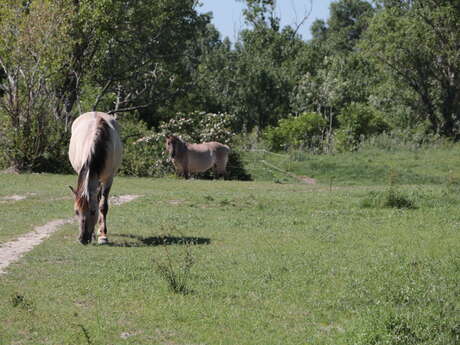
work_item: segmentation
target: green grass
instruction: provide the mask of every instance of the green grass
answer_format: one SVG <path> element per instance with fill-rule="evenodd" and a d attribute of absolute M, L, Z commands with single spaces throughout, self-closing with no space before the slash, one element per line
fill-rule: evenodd
<path fill-rule="evenodd" d="M 28 174 L 20 175 L 0 174 L 0 243 L 12 240 L 19 236 L 28 232 L 32 231 L 34 226 L 42 225 L 54 219 L 67 218 L 73 216 L 72 197 L 68 185 L 74 185 L 76 178 L 72 176 L 65 176 L 42 174 Z M 27 197 L 23 200 L 17 201 L 7 201 L 2 198 L 17 195 Z"/>
<path fill-rule="evenodd" d="M 298 175 L 312 177 L 325 184 L 329 184 L 332 178 L 334 184 L 343 185 L 383 185 L 388 184 L 388 178 L 390 174 L 395 175 L 395 183 L 400 184 L 442 184 L 446 182 L 448 176 L 460 177 L 460 144 L 443 146 L 442 147 L 415 151 L 405 150 L 389 153 L 385 151 L 374 149 L 363 150 L 362 152 L 335 154 L 337 155 L 316 155 L 300 152 L 294 152 L 290 154 L 279 154 L 259 152 L 253 152 L 245 153 L 243 158 L 250 173 L 258 180 L 291 182 L 294 180 L 286 174 L 270 168 L 264 161 L 281 169 Z"/>
<path fill-rule="evenodd" d="M 316 175 L 323 184 L 307 185 L 285 181 L 250 182 L 161 179 L 116 178 L 112 194 L 142 194 L 141 198 L 110 209 L 108 219 L 110 246 L 82 246 L 76 242 L 77 225 L 67 225 L 10 267 L 7 274 L 0 276 L 0 344 L 317 344 L 457 344 L 460 340 L 460 213 L 460 198 L 455 181 L 442 174 L 457 166 L 449 155 L 436 166 L 412 168 L 427 181 L 438 175 L 439 183 L 396 184 L 391 187 L 403 200 L 410 200 L 413 208 L 402 208 L 375 201 L 388 193 L 386 175 L 382 172 L 382 182 L 372 181 L 363 173 L 354 184 L 352 175 L 335 169 L 336 183 L 330 188 L 328 174 Z M 43 200 L 55 198 L 60 200 L 44 202 L 43 215 L 11 211 L 18 223 L 42 225 L 46 220 L 71 216 L 72 201 L 58 199 L 69 195 L 66 185 L 74 181 L 75 176 L 39 175 L 6 176 L 9 182 L 0 184 L 0 195 L 36 193 L 33 200 L 15 202 L 17 210 L 35 207 Z M 185 288 L 174 290 L 159 265 L 180 279 Z M 396 161 L 395 157 L 383 153 L 379 160 Z M 297 172 L 309 177 L 310 164 Z M 420 164 L 425 164 L 429 155 L 421 154 Z M 335 157 L 337 167 L 346 163 L 339 157 Z M 443 152 L 434 152 L 432 157 L 441 157 Z M 365 159 L 356 155 L 355 163 Z M 333 158 L 313 157 L 317 161 Z"/>

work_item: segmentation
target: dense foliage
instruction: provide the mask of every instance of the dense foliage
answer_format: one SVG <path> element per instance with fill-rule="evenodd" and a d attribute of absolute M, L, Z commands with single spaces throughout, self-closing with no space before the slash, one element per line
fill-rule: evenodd
<path fill-rule="evenodd" d="M 304 113 L 296 117 L 285 118 L 280 120 L 277 126 L 273 128 L 269 127 L 265 132 L 265 136 L 270 149 L 275 151 L 292 148 L 297 149 L 303 149 L 307 148 L 320 147 L 325 135 L 327 123 L 325 119 L 320 115 L 316 113 Z"/>
<path fill-rule="evenodd" d="M 355 150 L 372 136 L 400 132 L 459 139 L 460 108 L 460 7 L 456 1 L 418 0 L 337 0 L 331 3 L 329 19 L 315 21 L 311 27 L 311 39 L 306 41 L 299 34 L 299 25 L 283 26 L 276 13 L 276 0 L 242 0 L 247 5 L 243 13 L 246 25 L 234 43 L 222 38 L 212 23 L 212 14 L 199 13 L 199 0 L 165 0 L 150 2 L 67 0 L 35 0 L 31 1 L 5 0 L 0 4 L 0 166 L 21 171 L 65 171 L 68 167 L 65 156 L 71 122 L 80 113 L 96 109 L 121 115 L 125 131 L 124 140 L 128 162 L 122 170 L 127 174 L 155 175 L 151 150 L 158 156 L 160 141 L 134 145 L 140 138 L 162 133 L 164 124 L 173 125 L 178 113 L 185 114 L 181 122 L 185 127 L 177 132 L 196 140 L 222 140 L 215 133 L 192 126 L 194 114 L 231 114 L 230 132 L 236 134 L 257 133 L 258 137 L 268 139 L 267 145 L 274 150 L 298 148 L 321 152 Z M 316 125 L 300 123 L 305 115 L 315 113 Z M 203 120 L 212 128 L 212 117 Z"/>

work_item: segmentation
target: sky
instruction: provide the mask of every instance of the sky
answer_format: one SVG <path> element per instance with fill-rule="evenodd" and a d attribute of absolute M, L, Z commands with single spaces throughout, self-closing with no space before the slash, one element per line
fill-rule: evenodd
<path fill-rule="evenodd" d="M 310 28 L 312 23 L 317 19 L 327 19 L 329 14 L 329 6 L 334 0 L 277 0 L 276 13 L 281 19 L 281 26 L 289 25 L 296 26 L 300 23 L 305 14 L 310 12 L 311 8 L 311 13 L 307 20 L 299 30 L 298 33 L 306 40 L 311 39 Z M 222 35 L 222 39 L 228 36 L 232 42 L 236 41 L 238 32 L 245 27 L 244 20 L 242 16 L 242 11 L 245 7 L 244 2 L 233 0 L 201 0 L 203 5 L 198 9 L 200 13 L 213 12 L 213 23 Z"/>

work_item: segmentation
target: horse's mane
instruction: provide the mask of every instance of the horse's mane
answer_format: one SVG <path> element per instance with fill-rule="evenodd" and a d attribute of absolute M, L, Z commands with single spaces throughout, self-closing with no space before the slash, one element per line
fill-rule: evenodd
<path fill-rule="evenodd" d="M 174 146 L 177 151 L 175 151 L 180 153 L 186 151 L 187 143 L 186 141 L 185 141 L 181 138 L 175 135 L 171 135 L 170 138 L 171 139 Z"/>
<path fill-rule="evenodd" d="M 109 124 L 101 117 L 98 117 L 93 136 L 93 141 L 90 152 L 79 173 L 78 178 L 76 196 L 77 194 L 76 202 L 79 208 L 86 209 L 89 205 L 89 181 L 94 178 L 99 176 L 103 171 L 107 157 L 107 145 L 110 140 Z"/>

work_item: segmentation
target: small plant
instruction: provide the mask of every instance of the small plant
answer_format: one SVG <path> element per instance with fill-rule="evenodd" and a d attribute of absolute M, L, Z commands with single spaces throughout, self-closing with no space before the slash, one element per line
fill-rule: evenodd
<path fill-rule="evenodd" d="M 25 298 L 25 296 L 18 294 L 13 294 L 10 298 L 11 305 L 16 308 L 20 308 L 28 311 L 32 311 L 33 307 L 33 305 L 29 300 Z"/>
<path fill-rule="evenodd" d="M 165 258 L 162 262 L 154 259 L 154 263 L 156 266 L 156 270 L 160 276 L 168 285 L 168 287 L 172 292 L 185 295 L 191 292 L 188 283 L 189 282 L 191 269 L 195 262 L 190 250 L 190 243 L 184 242 L 184 253 L 174 258 L 168 249 L 168 245 L 164 242 L 163 246 L 165 250 Z"/>
<path fill-rule="evenodd" d="M 83 325 L 79 324 L 78 325 L 78 326 L 81 330 L 85 338 L 86 342 L 88 345 L 92 345 L 94 343 L 91 340 L 91 339 L 90 335 L 88 331 Z"/>
<path fill-rule="evenodd" d="M 361 201 L 361 207 L 366 208 L 388 208 L 409 209 L 413 209 L 417 208 L 414 201 L 403 193 L 398 191 L 393 188 L 390 188 L 386 191 L 379 192 L 373 191 L 369 192 L 366 198 Z"/>
<path fill-rule="evenodd" d="M 388 176 L 388 190 L 381 192 L 377 192 L 371 191 L 365 199 L 361 203 L 361 207 L 368 208 L 372 207 L 379 208 L 387 208 L 410 209 L 415 209 L 416 207 L 414 200 L 410 197 L 399 191 L 395 189 L 395 184 L 396 186 L 398 176 L 398 172 L 394 169 L 390 169 Z"/>
<path fill-rule="evenodd" d="M 397 191 L 391 188 L 385 193 L 385 196 L 383 206 L 386 207 L 390 208 L 407 209 L 415 209 L 415 203 L 409 198 L 400 192 Z"/>

